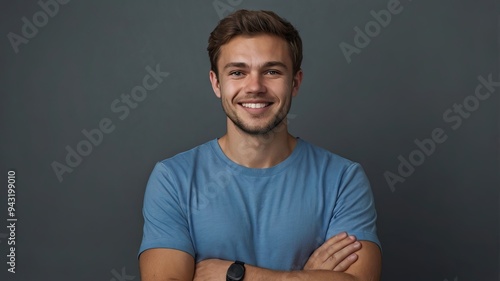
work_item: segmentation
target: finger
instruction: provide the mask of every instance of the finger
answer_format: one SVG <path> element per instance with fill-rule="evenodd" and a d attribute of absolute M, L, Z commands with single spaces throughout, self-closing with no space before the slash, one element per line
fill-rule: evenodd
<path fill-rule="evenodd" d="M 333 271 L 342 272 L 346 271 L 353 263 L 357 261 L 358 257 L 358 255 L 354 253 L 348 256 L 339 263 L 333 270 Z"/>
<path fill-rule="evenodd" d="M 342 240 L 348 237 L 347 233 L 346 232 L 342 232 L 330 238 L 323 243 L 320 248 L 322 247 L 327 248 L 336 243 L 337 243 Z"/>
<path fill-rule="evenodd" d="M 343 240 L 344 239 L 348 238 L 348 236 L 346 232 L 342 232 L 330 238 L 317 248 L 313 253 L 314 254 L 318 255 L 323 252 L 327 251 L 330 247 Z"/>
<path fill-rule="evenodd" d="M 332 270 L 344 259 L 345 255 L 334 255 L 339 251 L 356 241 L 356 238 L 353 236 L 348 236 L 346 232 L 342 232 L 332 237 L 315 250 L 308 260 L 304 268 L 305 269 L 319 269 Z M 346 253 L 345 249 L 342 253 Z M 346 256 L 351 253 L 350 251 Z"/>
<path fill-rule="evenodd" d="M 333 269 L 339 265 L 341 263 L 347 258 L 349 257 L 361 248 L 361 243 L 357 241 L 355 242 L 347 245 L 343 248 L 337 251 L 328 258 L 325 262 L 325 266 L 329 267 L 329 268 Z"/>
<path fill-rule="evenodd" d="M 354 244 L 356 241 L 356 237 L 352 236 L 348 236 L 332 245 L 331 245 L 320 253 L 319 256 L 325 260 L 328 259 L 333 256 L 338 252 L 340 251 L 349 245 Z"/>

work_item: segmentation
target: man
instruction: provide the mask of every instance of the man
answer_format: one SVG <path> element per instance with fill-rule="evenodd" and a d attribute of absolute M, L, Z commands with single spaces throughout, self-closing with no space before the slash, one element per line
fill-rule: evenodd
<path fill-rule="evenodd" d="M 208 50 L 211 63 L 210 79 L 212 87 L 227 116 L 227 133 L 223 136 L 156 164 L 146 188 L 143 211 L 145 222 L 143 239 L 139 254 L 142 281 L 170 280 L 379 280 L 381 263 L 380 243 L 376 235 L 374 202 L 367 178 L 359 165 L 290 135 L 287 129 L 286 117 L 290 109 L 292 97 L 296 96 L 302 81 L 303 73 L 300 68 L 302 57 L 302 43 L 297 31 L 292 25 L 272 12 L 240 10 L 222 20 L 210 35 Z"/>

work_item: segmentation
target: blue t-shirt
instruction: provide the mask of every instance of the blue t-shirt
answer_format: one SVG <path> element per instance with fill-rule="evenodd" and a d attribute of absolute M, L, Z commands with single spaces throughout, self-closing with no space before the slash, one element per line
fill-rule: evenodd
<path fill-rule="evenodd" d="M 368 240 L 380 245 L 376 232 L 376 212 L 369 182 L 361 166 L 355 163 L 300 139 L 289 157 L 273 167 L 261 169 L 244 167 L 233 162 L 224 154 L 216 139 L 160 162 L 155 167 L 147 184 L 143 206 L 144 224 L 143 238 L 139 253 L 151 248 L 169 248 L 184 251 L 193 256 L 196 262 L 210 258 L 229 260 L 239 260 L 255 266 L 277 270 L 299 270 L 303 268 L 311 253 L 329 238 L 343 231 L 355 236 L 360 240 Z"/>

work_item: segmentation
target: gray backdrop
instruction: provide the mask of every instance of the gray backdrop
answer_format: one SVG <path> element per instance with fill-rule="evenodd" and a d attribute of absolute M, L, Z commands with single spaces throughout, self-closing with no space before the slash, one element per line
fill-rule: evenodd
<path fill-rule="evenodd" d="M 426 1 L 396 0 L 320 1 L 259 1 L 241 0 L 199 1 L 95 1 L 41 0 L 4 2 L 1 11 L 1 119 L 0 264 L 0 280 L 140 280 L 136 256 L 142 234 L 142 200 L 146 182 L 155 162 L 222 135 L 225 131 L 225 117 L 210 87 L 208 78 L 209 62 L 206 50 L 207 37 L 219 19 L 231 10 L 240 8 L 273 10 L 293 23 L 299 30 L 304 42 L 304 82 L 290 112 L 290 129 L 293 134 L 362 164 L 371 181 L 379 217 L 378 226 L 383 248 L 383 280 L 499 280 L 499 85 L 500 12 L 497 1 Z M 14 170 L 16 184 L 15 274 L 8 272 L 10 255 L 7 201 L 9 170 Z M 157 68 L 163 73 L 147 82 L 154 85 L 143 88 L 143 78 Z"/>

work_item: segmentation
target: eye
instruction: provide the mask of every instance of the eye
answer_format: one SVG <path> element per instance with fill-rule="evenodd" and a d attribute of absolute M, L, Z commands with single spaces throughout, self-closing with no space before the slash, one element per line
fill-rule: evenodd
<path fill-rule="evenodd" d="M 239 77 L 237 76 L 241 76 L 244 74 L 240 71 L 233 71 L 229 73 L 230 76 L 234 76 Z"/>
<path fill-rule="evenodd" d="M 274 70 L 269 70 L 265 73 L 272 75 L 279 75 L 280 73 L 278 71 Z"/>

